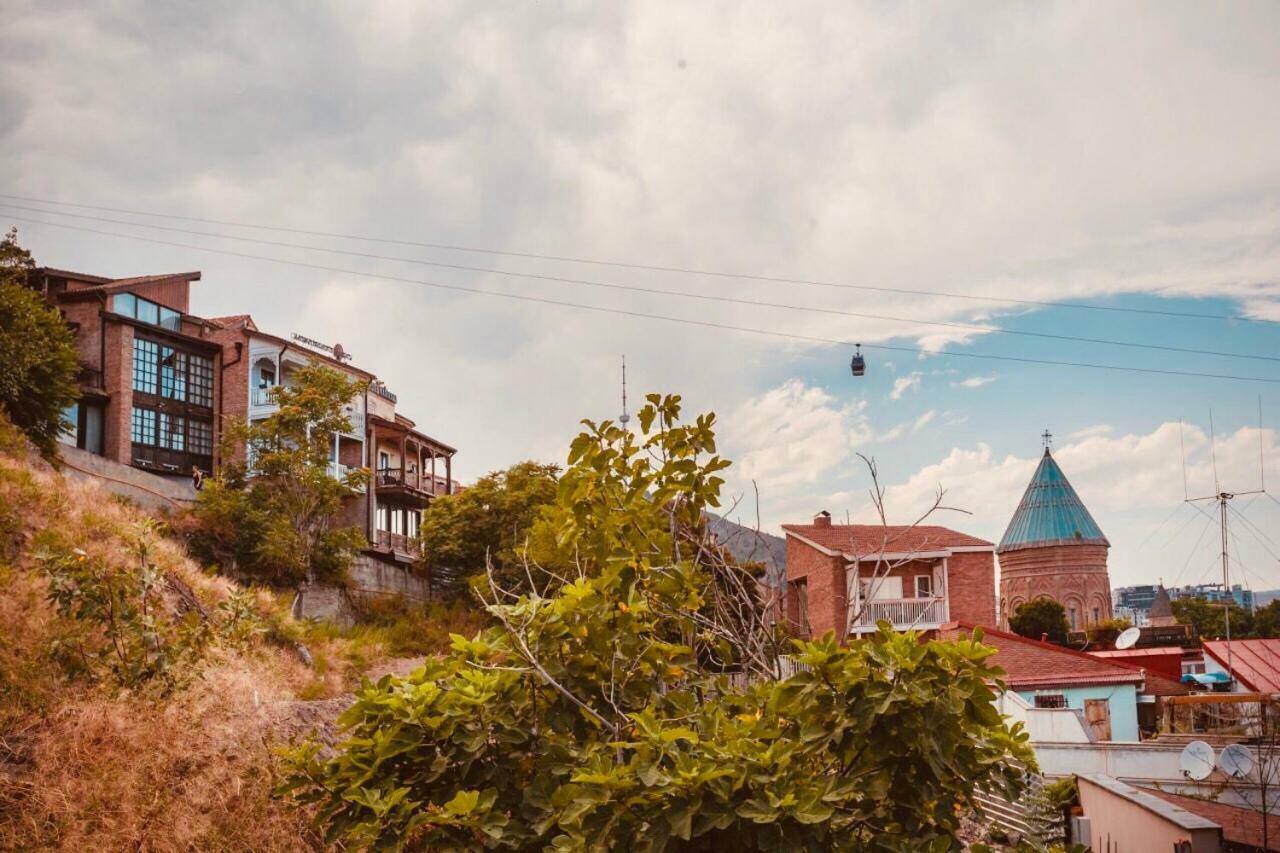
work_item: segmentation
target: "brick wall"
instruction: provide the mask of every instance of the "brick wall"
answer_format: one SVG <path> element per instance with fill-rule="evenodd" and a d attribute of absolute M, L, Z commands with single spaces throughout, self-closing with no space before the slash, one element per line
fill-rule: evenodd
<path fill-rule="evenodd" d="M 995 562 L 993 552 L 979 553 L 964 552 L 954 554 L 946 559 L 950 586 L 950 599 L 949 610 L 951 619 L 992 627 L 997 626 L 996 599 Z"/>
<path fill-rule="evenodd" d="M 102 323 L 100 315 L 100 303 L 96 301 L 85 301 L 69 302 L 60 306 L 63 315 L 67 322 L 76 324 L 78 328 L 75 337 L 75 344 L 82 363 L 98 370 L 102 369 L 102 356 L 101 345 Z"/>
<path fill-rule="evenodd" d="M 1102 545 L 1080 544 L 1020 549 L 999 554 L 1001 573 L 1001 621 L 1002 627 L 1019 604 L 1041 596 L 1060 602 L 1066 609 L 1077 608 L 1078 628 L 1093 622 L 1093 609 L 1098 609 L 1100 621 L 1112 617 L 1110 585 L 1107 569 L 1107 547 Z"/>
<path fill-rule="evenodd" d="M 105 342 L 104 383 L 106 388 L 110 390 L 111 397 L 104 413 L 103 436 L 103 450 L 106 457 L 127 465 L 132 464 L 131 432 L 132 400 L 132 354 L 134 330 L 126 324 L 115 322 L 107 322 L 104 328 Z"/>
<path fill-rule="evenodd" d="M 834 631 L 838 639 L 844 639 L 847 619 L 847 599 L 844 575 L 844 559 L 839 556 L 828 556 L 790 536 L 786 539 L 787 547 L 787 576 L 789 582 L 803 580 L 807 582 L 808 616 L 813 636 L 819 636 L 828 631 Z"/>

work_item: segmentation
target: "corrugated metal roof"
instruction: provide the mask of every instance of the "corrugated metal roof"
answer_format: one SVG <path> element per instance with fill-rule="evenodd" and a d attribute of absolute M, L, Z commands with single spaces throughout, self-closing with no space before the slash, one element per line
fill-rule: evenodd
<path fill-rule="evenodd" d="M 997 553 L 1033 547 L 1076 544 L 1110 545 L 1108 541 L 1047 449 L 1029 484 L 1015 513 L 997 548 Z"/>
<path fill-rule="evenodd" d="M 1203 641 L 1204 651 L 1215 659 L 1225 668 L 1229 656 L 1235 677 L 1251 691 L 1272 693 L 1280 691 L 1280 639 L 1247 639 L 1231 641 L 1231 655 L 1227 651 L 1227 642 L 1220 640 Z"/>

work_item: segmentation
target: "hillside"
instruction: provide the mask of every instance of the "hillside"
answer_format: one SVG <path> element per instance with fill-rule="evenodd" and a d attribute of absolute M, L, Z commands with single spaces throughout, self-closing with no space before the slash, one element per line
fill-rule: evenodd
<path fill-rule="evenodd" d="M 150 529 L 155 521 L 94 485 L 70 482 L 34 455 L 14 428 L 0 418 L 0 850 L 298 850 L 318 847 L 307 817 L 270 797 L 277 778 L 272 747 L 333 720 L 360 674 L 407 669 L 413 661 L 393 660 L 395 631 L 376 627 L 345 630 L 295 622 L 287 615 L 287 596 L 246 589 L 204 571 L 188 559 L 180 543 Z M 176 644 L 187 630 L 201 630 L 210 637 L 197 656 L 178 658 L 164 676 L 124 686 L 105 669 L 89 667 L 86 651 L 113 640 L 99 625 L 60 613 L 51 599 L 51 553 L 130 580 L 145 562 L 153 565 L 161 592 L 147 617 L 156 621 L 159 640 L 148 634 L 147 665 L 156 665 L 166 635 Z M 305 643 L 313 665 L 304 664 L 297 642 Z M 139 542 L 146 541 L 145 559 L 139 561 Z"/>

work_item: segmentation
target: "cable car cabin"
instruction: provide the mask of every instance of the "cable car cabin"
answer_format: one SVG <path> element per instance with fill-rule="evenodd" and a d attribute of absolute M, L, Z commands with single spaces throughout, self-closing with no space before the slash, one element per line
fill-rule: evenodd
<path fill-rule="evenodd" d="M 864 375 L 865 371 L 865 360 L 860 351 L 860 344 L 859 344 L 850 364 L 852 375 L 856 377 L 860 377 Z"/>

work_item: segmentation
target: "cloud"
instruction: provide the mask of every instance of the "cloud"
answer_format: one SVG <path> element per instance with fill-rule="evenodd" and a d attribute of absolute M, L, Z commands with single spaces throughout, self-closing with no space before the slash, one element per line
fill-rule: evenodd
<path fill-rule="evenodd" d="M 1108 435 L 1112 430 L 1112 426 L 1105 424 L 1099 424 L 1080 429 L 1069 434 L 1066 439 L 1077 441 L 1096 436 L 1101 436 Z"/>
<path fill-rule="evenodd" d="M 776 494 L 801 485 L 807 486 L 845 465 L 854 448 L 868 441 L 871 436 L 863 402 L 839 404 L 826 390 L 793 379 L 741 404 L 723 423 L 723 442 L 726 454 L 737 460 L 732 472 L 733 481 L 741 487 L 754 480 L 764 494 Z"/>
<path fill-rule="evenodd" d="M 1199 427 L 1183 427 L 1181 437 L 1178 423 L 1163 423 L 1151 432 L 1112 436 L 1095 429 L 1054 449 L 1054 457 L 1104 532 L 1112 540 L 1111 563 L 1113 584 L 1154 582 L 1157 569 L 1168 581 L 1189 556 L 1188 571 L 1202 572 L 1214 556 L 1206 538 L 1196 541 L 1194 534 L 1213 521 L 1184 506 L 1184 472 L 1181 449 L 1187 448 L 1186 487 L 1191 495 L 1211 494 L 1217 489 L 1208 436 Z M 970 514 L 939 514 L 933 520 L 996 541 L 1003 532 L 1040 458 L 997 454 L 989 444 L 981 441 L 972 447 L 953 447 L 943 458 L 922 467 L 904 481 L 887 485 L 886 502 L 892 520 L 908 519 L 927 509 L 940 486 L 946 490 L 945 503 Z M 1217 482 L 1224 488 L 1244 490 L 1259 488 L 1259 448 L 1272 466 L 1280 454 L 1277 431 L 1245 427 L 1217 439 Z M 1255 588 L 1280 587 L 1280 577 L 1261 567 L 1275 564 L 1243 521 L 1235 526 L 1243 574 L 1252 571 Z M 1257 501 L 1247 504 L 1239 501 L 1233 508 L 1247 512 L 1254 525 L 1265 530 L 1280 522 L 1275 503 Z M 1179 512 L 1163 536 L 1144 540 L 1171 511 Z M 861 506 L 859 518 L 870 522 L 869 507 Z"/>
<path fill-rule="evenodd" d="M 952 387 L 957 387 L 969 389 L 978 388 L 991 383 L 995 381 L 997 377 L 994 373 L 990 375 L 979 375 L 966 378 L 958 382 L 952 383 Z"/>
<path fill-rule="evenodd" d="M 907 391 L 911 390 L 918 391 L 920 387 L 923 374 L 919 371 L 915 371 L 907 375 L 895 378 L 890 396 L 891 400 L 899 400 Z"/>
<path fill-rule="evenodd" d="M 936 410 L 928 410 L 919 416 L 912 425 L 912 433 L 917 432 L 934 420 L 936 414 Z"/>

